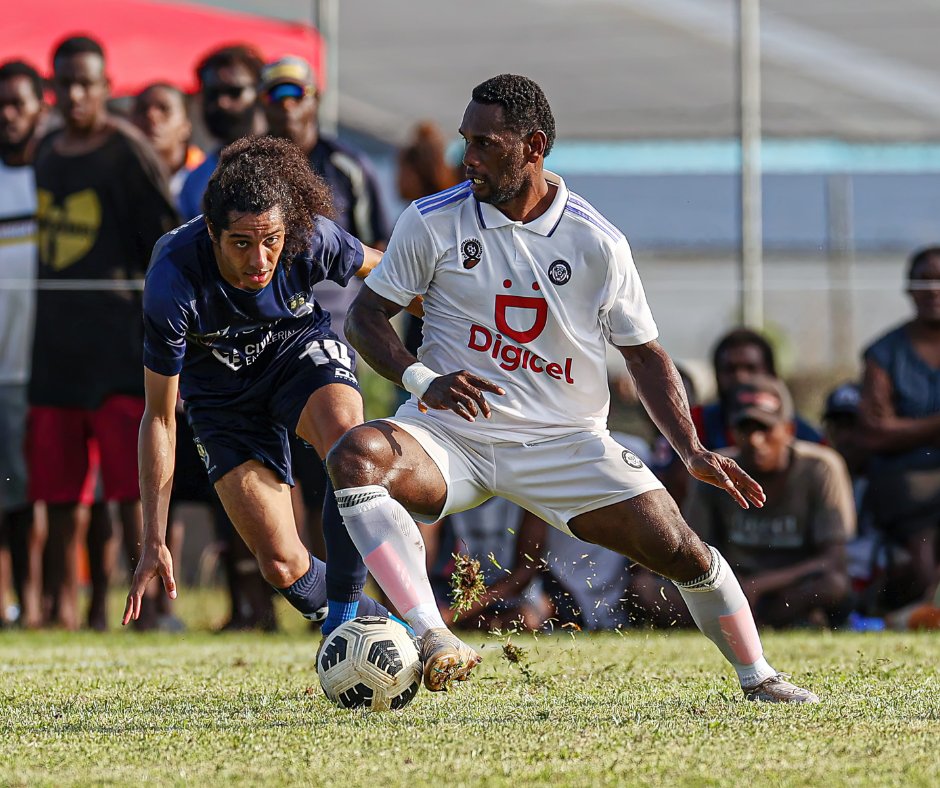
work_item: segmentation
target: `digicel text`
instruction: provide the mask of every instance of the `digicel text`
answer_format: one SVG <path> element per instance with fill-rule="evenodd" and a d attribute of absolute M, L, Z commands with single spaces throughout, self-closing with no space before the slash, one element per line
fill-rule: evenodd
<path fill-rule="evenodd" d="M 492 358 L 497 359 L 500 367 L 508 371 L 513 371 L 520 368 L 529 370 L 536 374 L 545 373 L 553 378 L 563 380 L 570 385 L 574 383 L 571 373 L 572 358 L 565 358 L 564 365 L 554 362 L 548 362 L 524 348 L 504 343 L 502 335 L 498 333 L 494 335 L 487 328 L 472 323 L 468 348 L 480 352 L 489 352 Z"/>

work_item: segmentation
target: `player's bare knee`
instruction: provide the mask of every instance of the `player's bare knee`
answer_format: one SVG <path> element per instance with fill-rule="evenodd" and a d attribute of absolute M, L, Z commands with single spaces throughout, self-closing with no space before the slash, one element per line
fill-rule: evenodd
<path fill-rule="evenodd" d="M 661 540 L 656 551 L 655 566 L 650 562 L 648 566 L 670 580 L 686 582 L 700 576 L 709 570 L 711 563 L 711 554 L 707 547 L 680 517 L 675 524 L 661 529 Z"/>
<path fill-rule="evenodd" d="M 388 441 L 382 434 L 369 425 L 362 425 L 347 432 L 329 451 L 326 461 L 328 471 L 336 489 L 369 485 L 378 485 L 383 483 L 386 473 L 384 456 L 388 449 Z"/>
<path fill-rule="evenodd" d="M 258 564 L 264 580 L 274 587 L 282 589 L 290 586 L 306 572 L 309 560 L 306 554 L 301 557 L 300 555 L 288 557 L 275 554 L 258 557 Z"/>

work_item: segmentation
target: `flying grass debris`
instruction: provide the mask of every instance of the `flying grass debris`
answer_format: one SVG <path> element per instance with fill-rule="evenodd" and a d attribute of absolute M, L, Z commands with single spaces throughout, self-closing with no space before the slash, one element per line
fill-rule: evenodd
<path fill-rule="evenodd" d="M 451 595 L 452 601 L 451 608 L 456 616 L 471 609 L 482 597 L 486 590 L 479 561 L 472 558 L 468 555 L 456 553 L 452 555 L 455 561 L 454 570 L 451 576 Z"/>

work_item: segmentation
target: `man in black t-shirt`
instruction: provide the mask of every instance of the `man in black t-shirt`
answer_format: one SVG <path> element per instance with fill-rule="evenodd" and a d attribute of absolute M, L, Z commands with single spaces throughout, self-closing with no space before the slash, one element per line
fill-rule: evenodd
<path fill-rule="evenodd" d="M 138 130 L 107 113 L 109 86 L 102 47 L 89 37 L 72 37 L 59 44 L 53 56 L 54 90 L 65 125 L 42 140 L 36 158 L 39 246 L 38 278 L 48 285 L 38 291 L 30 400 L 29 466 L 31 499 L 47 502 L 52 580 L 59 580 L 58 621 L 67 628 L 78 627 L 76 548 L 88 524 L 88 506 L 93 502 L 99 468 L 105 499 L 119 502 L 129 560 L 136 565 L 142 528 L 137 471 L 137 433 L 143 410 L 141 295 L 138 281 L 143 278 L 154 242 L 177 222 L 156 156 Z M 90 618 L 100 628 L 104 613 L 104 598 L 98 593 Z"/>

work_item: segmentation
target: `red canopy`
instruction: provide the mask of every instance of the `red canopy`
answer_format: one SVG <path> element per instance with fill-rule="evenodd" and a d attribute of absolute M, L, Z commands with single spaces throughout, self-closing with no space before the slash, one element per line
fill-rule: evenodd
<path fill-rule="evenodd" d="M 197 90 L 194 68 L 207 52 L 219 46 L 236 43 L 250 43 L 269 61 L 289 53 L 303 57 L 315 67 L 323 84 L 323 48 L 321 38 L 313 25 L 289 23 L 201 6 L 140 0 L 13 0 L 17 10 L 6 14 L 0 29 L 0 60 L 24 59 L 48 77 L 51 71 L 51 54 L 56 44 L 69 35 L 88 35 L 99 41 L 105 49 L 113 96 L 133 95 L 149 83 L 163 80 L 190 92 Z"/>

